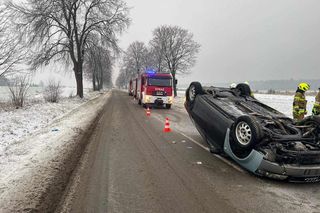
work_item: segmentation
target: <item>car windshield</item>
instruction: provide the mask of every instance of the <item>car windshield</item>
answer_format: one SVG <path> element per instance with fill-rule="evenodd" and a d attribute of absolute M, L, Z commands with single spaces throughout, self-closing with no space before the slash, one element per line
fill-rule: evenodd
<path fill-rule="evenodd" d="M 148 85 L 151 86 L 160 86 L 167 87 L 172 86 L 172 79 L 160 78 L 149 78 L 148 81 Z"/>

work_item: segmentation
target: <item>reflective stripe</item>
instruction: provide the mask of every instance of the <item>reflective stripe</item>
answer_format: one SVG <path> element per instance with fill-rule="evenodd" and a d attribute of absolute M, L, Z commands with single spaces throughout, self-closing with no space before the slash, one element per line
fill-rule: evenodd
<path fill-rule="evenodd" d="M 300 101 L 305 101 L 306 100 L 305 97 L 295 96 L 294 95 L 294 99 Z"/>
<path fill-rule="evenodd" d="M 293 110 L 293 114 L 300 115 L 305 114 L 307 111 L 304 109 L 299 109 L 297 110 Z"/>

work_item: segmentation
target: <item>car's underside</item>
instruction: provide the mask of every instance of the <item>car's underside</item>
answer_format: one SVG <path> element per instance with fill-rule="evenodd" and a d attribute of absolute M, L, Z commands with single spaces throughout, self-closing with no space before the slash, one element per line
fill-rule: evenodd
<path fill-rule="evenodd" d="M 258 119 L 261 121 L 261 125 L 265 134 L 264 138 L 257 144 L 256 149 L 264 152 L 268 158 L 268 160 L 287 164 L 298 164 L 305 165 L 320 164 L 320 154 L 319 131 L 320 118 L 316 117 L 307 117 L 306 119 L 298 123 L 292 123 L 291 120 L 285 119 L 270 119 L 264 118 Z"/>
<path fill-rule="evenodd" d="M 204 119 L 200 121 L 196 116 L 199 109 L 204 110 L 208 109 L 207 114 L 214 113 L 222 118 L 226 117 L 228 119 L 212 120 L 212 122 L 220 122 L 224 129 L 227 126 L 230 137 L 228 137 L 231 153 L 237 159 L 243 159 L 250 158 L 254 149 L 263 158 L 261 166 L 267 170 L 272 171 L 276 174 L 281 174 L 293 177 L 308 177 L 317 178 L 310 181 L 320 181 L 320 141 L 320 117 L 316 116 L 310 116 L 299 122 L 297 122 L 274 109 L 260 102 L 252 96 L 250 88 L 244 85 L 235 89 L 212 87 L 202 87 L 200 83 L 196 82 L 189 87 L 186 93 L 186 108 L 192 119 L 197 119 L 196 126 L 202 129 L 200 132 L 204 133 L 207 141 L 211 137 L 204 129 L 203 125 L 208 120 L 204 115 Z M 225 147 L 220 147 L 220 150 L 226 151 L 225 142 L 219 144 Z M 253 171 L 253 173 L 268 174 L 268 172 L 259 171 Z M 212 139 L 219 138 L 219 134 L 215 134 Z M 208 105 L 202 108 L 198 105 Z M 200 97 L 196 98 L 197 94 Z"/>
<path fill-rule="evenodd" d="M 260 142 L 255 144 L 253 148 L 264 153 L 268 159 L 268 160 L 280 163 L 297 164 L 307 165 L 314 164 L 320 164 L 320 141 L 319 143 L 320 135 L 320 117 L 316 116 L 310 116 L 300 122 L 296 122 L 274 109 L 264 104 L 250 96 L 242 96 L 235 91 L 229 90 L 231 89 L 210 87 L 203 91 L 205 91 L 213 96 L 213 98 L 219 99 L 224 99 L 230 104 L 232 104 L 246 115 L 248 115 L 254 119 L 259 125 L 262 131 Z M 241 154 L 238 155 L 245 155 L 244 150 L 240 150 Z M 232 96 L 225 95 L 228 91 L 228 89 Z M 231 113 L 229 117 L 235 117 Z"/>

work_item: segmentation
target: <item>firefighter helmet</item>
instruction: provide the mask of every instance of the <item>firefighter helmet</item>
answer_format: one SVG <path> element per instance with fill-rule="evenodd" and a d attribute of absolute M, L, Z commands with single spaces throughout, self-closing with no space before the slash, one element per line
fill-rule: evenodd
<path fill-rule="evenodd" d="M 303 91 L 305 92 L 306 91 L 310 89 L 310 85 L 307 83 L 303 82 L 299 84 L 298 88 Z"/>
<path fill-rule="evenodd" d="M 237 84 L 236 83 L 232 83 L 230 86 L 231 90 L 232 89 L 236 88 Z"/>

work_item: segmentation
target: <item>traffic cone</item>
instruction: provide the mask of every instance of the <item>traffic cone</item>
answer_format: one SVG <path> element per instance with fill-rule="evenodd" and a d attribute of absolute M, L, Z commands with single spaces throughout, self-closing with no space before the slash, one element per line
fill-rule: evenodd
<path fill-rule="evenodd" d="M 171 132 L 169 120 L 170 119 L 166 118 L 165 125 L 163 132 Z"/>
<path fill-rule="evenodd" d="M 146 115 L 149 116 L 151 115 L 151 112 L 149 106 L 146 111 Z"/>

